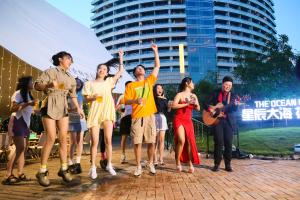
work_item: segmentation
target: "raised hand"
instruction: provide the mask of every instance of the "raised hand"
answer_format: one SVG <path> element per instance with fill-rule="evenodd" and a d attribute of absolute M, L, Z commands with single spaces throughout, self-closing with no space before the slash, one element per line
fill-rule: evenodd
<path fill-rule="evenodd" d="M 124 52 L 121 48 L 118 53 L 119 54 L 119 58 L 123 58 L 124 54 Z"/>
<path fill-rule="evenodd" d="M 158 52 L 158 46 L 157 45 L 153 43 L 151 46 L 151 47 L 154 52 Z"/>

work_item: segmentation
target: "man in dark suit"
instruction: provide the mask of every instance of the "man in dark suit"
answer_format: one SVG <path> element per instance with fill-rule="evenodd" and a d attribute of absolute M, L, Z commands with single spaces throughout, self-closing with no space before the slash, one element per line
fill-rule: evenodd
<path fill-rule="evenodd" d="M 219 122 L 217 125 L 213 126 L 214 138 L 214 166 L 211 171 L 218 171 L 222 159 L 223 145 L 224 147 L 224 154 L 225 170 L 229 172 L 233 171 L 231 166 L 232 150 L 232 143 L 234 131 L 236 130 L 236 120 L 234 114 L 238 107 L 238 96 L 237 96 L 231 92 L 233 80 L 230 76 L 224 76 L 222 83 L 222 89 L 215 91 L 212 95 L 204 105 L 204 109 L 210 112 L 214 117 L 218 116 Z M 214 109 L 211 107 L 217 105 Z"/>

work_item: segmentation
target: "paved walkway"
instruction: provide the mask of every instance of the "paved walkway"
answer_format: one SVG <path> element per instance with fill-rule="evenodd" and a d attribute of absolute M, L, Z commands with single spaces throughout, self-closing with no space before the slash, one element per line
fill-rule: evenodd
<path fill-rule="evenodd" d="M 279 200 L 281 199 L 300 200 L 300 161 L 285 161 L 243 160 L 233 160 L 234 172 L 230 173 L 223 170 L 215 173 L 209 169 L 212 164 L 212 160 L 202 158 L 202 162 L 201 166 L 197 167 L 194 174 L 190 174 L 185 171 L 181 173 L 175 172 L 174 153 L 165 152 L 166 156 L 166 166 L 158 167 L 156 176 L 150 175 L 146 169 L 141 178 L 135 178 L 133 175 L 134 166 L 133 151 L 129 149 L 128 156 L 129 163 L 123 165 L 119 164 L 120 150 L 115 149 L 113 162 L 115 167 L 117 168 L 118 176 L 113 177 L 103 170 L 98 169 L 99 177 L 96 181 L 91 181 L 87 175 L 89 167 L 89 156 L 83 156 L 82 162 L 83 168 L 83 172 L 72 184 L 68 185 L 64 184 L 56 174 L 59 166 L 59 159 L 56 158 L 49 161 L 50 176 L 52 184 L 49 188 L 40 187 L 34 178 L 34 175 L 39 167 L 37 162 L 26 165 L 25 173 L 34 180 L 27 183 L 22 183 L 12 186 L 8 186 L 0 185 L 0 200 L 5 199 L 41 199 L 58 200 L 62 199 L 87 200 L 97 199 L 110 200 L 157 199 L 162 200 L 185 199 L 211 199 L 215 200 L 230 199 L 244 200 L 253 199 Z M 2 180 L 5 172 L 1 169 L 0 174 L 0 179 Z"/>

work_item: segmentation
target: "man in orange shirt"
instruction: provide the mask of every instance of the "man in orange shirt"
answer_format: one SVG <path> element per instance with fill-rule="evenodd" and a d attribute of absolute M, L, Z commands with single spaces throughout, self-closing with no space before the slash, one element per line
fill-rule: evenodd
<path fill-rule="evenodd" d="M 142 64 L 135 67 L 133 73 L 136 78 L 136 81 L 131 83 L 126 86 L 125 94 L 124 98 L 127 105 L 132 105 L 132 114 L 131 135 L 133 139 L 134 146 L 134 150 L 135 154 L 137 167 L 134 173 L 135 176 L 140 176 L 142 172 L 141 161 L 141 155 L 142 145 L 143 141 L 148 144 L 148 149 L 149 169 L 152 174 L 155 174 L 156 172 L 153 162 L 154 149 L 154 145 L 156 140 L 156 132 L 154 112 L 155 113 L 157 112 L 153 94 L 153 86 L 155 85 L 160 67 L 160 63 L 158 51 L 158 48 L 156 44 L 152 44 L 152 49 L 154 53 L 155 61 L 155 66 L 151 74 L 145 79 L 145 68 Z"/>

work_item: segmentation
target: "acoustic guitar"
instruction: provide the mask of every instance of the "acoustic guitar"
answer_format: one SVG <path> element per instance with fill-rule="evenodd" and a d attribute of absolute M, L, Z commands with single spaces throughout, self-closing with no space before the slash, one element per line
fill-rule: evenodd
<path fill-rule="evenodd" d="M 224 106 L 223 105 L 222 103 L 218 103 L 217 105 L 213 106 L 209 106 L 211 112 L 204 110 L 203 109 L 202 117 L 204 124 L 206 124 L 208 126 L 214 126 L 218 124 L 219 122 L 219 118 L 223 116 L 224 116 L 224 112 L 220 109 Z"/>
<path fill-rule="evenodd" d="M 224 105 L 221 103 L 216 103 L 218 104 L 209 106 L 210 111 L 204 110 L 203 109 L 202 117 L 204 124 L 206 124 L 208 126 L 214 126 L 218 124 L 220 120 L 218 119 L 225 116 L 224 111 Z M 236 97 L 238 98 L 234 101 L 236 101 L 236 105 L 243 105 L 244 103 L 239 102 L 241 101 L 240 97 Z M 231 95 L 231 93 L 229 93 L 229 96 L 227 100 L 227 104 L 229 104 Z"/>

